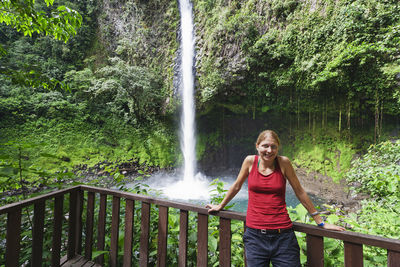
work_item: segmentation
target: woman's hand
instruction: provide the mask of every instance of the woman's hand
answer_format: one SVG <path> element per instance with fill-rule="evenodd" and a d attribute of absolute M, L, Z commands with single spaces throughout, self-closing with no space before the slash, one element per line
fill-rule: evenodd
<path fill-rule="evenodd" d="M 207 203 L 206 208 L 208 208 L 208 212 L 210 213 L 213 212 L 217 212 L 221 210 L 222 209 L 221 205 L 208 204 Z"/>
<path fill-rule="evenodd" d="M 341 231 L 345 231 L 346 229 L 343 227 L 339 226 L 326 223 L 325 223 L 322 228 L 329 230 Z"/>

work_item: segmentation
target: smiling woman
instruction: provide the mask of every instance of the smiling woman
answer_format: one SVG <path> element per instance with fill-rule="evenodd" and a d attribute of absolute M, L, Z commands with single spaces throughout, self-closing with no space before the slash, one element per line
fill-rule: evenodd
<path fill-rule="evenodd" d="M 260 133 L 257 139 L 256 146 L 258 155 L 248 155 L 243 162 L 240 172 L 236 180 L 227 193 L 225 197 L 219 205 L 208 204 L 209 212 L 221 211 L 228 203 L 240 190 L 244 182 L 248 179 L 248 205 L 246 219 L 246 229 L 243 239 L 246 250 L 246 260 L 248 266 L 262 266 L 269 265 L 271 261 L 274 266 L 300 266 L 300 256 L 298 243 L 295 235 L 293 231 L 293 224 L 288 214 L 285 201 L 286 187 L 286 181 L 289 181 L 297 197 L 313 218 L 318 225 L 326 229 L 344 231 L 343 227 L 328 224 L 323 222 L 310 199 L 300 184 L 299 180 L 290 161 L 287 157 L 278 155 L 280 141 L 278 136 L 273 130 L 267 130 Z"/>

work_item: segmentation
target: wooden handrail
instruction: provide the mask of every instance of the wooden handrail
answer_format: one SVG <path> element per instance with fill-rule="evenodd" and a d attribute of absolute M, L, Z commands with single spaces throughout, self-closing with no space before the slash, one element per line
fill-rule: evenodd
<path fill-rule="evenodd" d="M 200 206 L 114 190 L 82 185 L 53 192 L 16 203 L 6 205 L 0 208 L 0 214 L 7 214 L 6 266 L 18 266 L 21 237 L 21 209 L 28 206 L 34 206 L 33 240 L 34 248 L 32 256 L 32 263 L 41 265 L 42 261 L 43 239 L 43 226 L 45 202 L 54 199 L 54 215 L 52 242 L 52 266 L 56 266 L 60 263 L 61 253 L 67 253 L 67 260 L 82 254 L 88 260 L 92 260 L 92 250 L 94 245 L 93 230 L 96 226 L 94 222 L 94 216 L 98 217 L 96 250 L 105 250 L 106 210 L 107 196 L 112 196 L 110 258 L 110 266 L 117 266 L 118 250 L 118 239 L 120 219 L 120 200 L 124 198 L 126 202 L 125 219 L 125 229 L 120 229 L 125 232 L 123 266 L 131 266 L 133 225 L 135 201 L 141 202 L 141 216 L 139 262 L 140 266 L 147 266 L 149 261 L 150 211 L 151 204 L 159 207 L 158 232 L 157 266 L 166 266 L 167 254 L 168 226 L 168 211 L 170 207 L 180 210 L 179 254 L 177 257 L 179 266 L 186 266 L 188 246 L 188 212 L 194 212 L 198 214 L 197 236 L 197 266 L 207 266 L 208 248 L 208 210 Z M 363 266 L 363 245 L 379 247 L 388 250 L 388 266 L 396 266 L 400 261 L 400 240 L 393 239 L 347 231 L 341 232 L 325 230 L 313 225 L 294 222 L 295 231 L 306 233 L 308 265 L 313 266 L 323 266 L 323 237 L 338 239 L 344 241 L 345 266 Z M 245 221 L 245 214 L 231 211 L 221 211 L 211 215 L 220 217 L 220 235 L 219 256 L 220 266 L 231 266 L 231 220 Z M 68 245 L 65 251 L 61 251 L 61 243 L 63 212 L 63 202 L 65 194 L 70 194 L 69 198 L 68 227 Z M 82 219 L 84 195 L 84 191 L 88 192 L 87 197 L 85 225 L 85 243 L 82 247 Z M 96 194 L 99 194 L 100 207 L 97 215 L 94 212 Z M 93 260 L 101 265 L 105 263 L 102 255 Z"/>

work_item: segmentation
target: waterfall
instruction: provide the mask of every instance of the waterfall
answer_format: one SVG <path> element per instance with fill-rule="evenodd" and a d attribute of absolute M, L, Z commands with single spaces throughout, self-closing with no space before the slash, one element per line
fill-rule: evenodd
<path fill-rule="evenodd" d="M 181 93 L 182 99 L 181 126 L 180 133 L 180 143 L 184 161 L 183 166 L 183 176 L 175 183 L 171 183 L 162 190 L 165 195 L 171 198 L 188 200 L 191 199 L 205 199 L 209 198 L 209 187 L 207 179 L 202 173 L 196 173 L 196 154 L 195 115 L 194 87 L 195 47 L 195 42 L 193 16 L 192 5 L 190 0 L 179 0 L 179 7 L 181 16 L 180 25 L 181 34 L 180 73 L 181 77 L 179 87 Z"/>
<path fill-rule="evenodd" d="M 196 166 L 196 158 L 195 113 L 194 88 L 194 70 L 195 46 L 194 27 L 192 9 L 192 5 L 189 0 L 179 0 L 179 6 L 181 17 L 180 26 L 181 33 L 180 66 L 179 70 L 180 74 L 180 79 L 179 87 L 182 98 L 182 104 L 180 136 L 180 143 L 184 161 L 183 166 L 183 171 L 182 175 L 175 175 L 171 176 L 165 173 L 155 174 L 147 181 L 152 189 L 159 190 L 166 196 L 171 199 L 190 200 L 206 200 L 210 198 L 210 190 L 208 178 L 201 173 L 197 173 Z"/>
<path fill-rule="evenodd" d="M 194 91 L 194 68 L 195 46 L 194 26 L 193 19 L 192 5 L 189 0 L 179 0 L 179 6 L 181 17 L 180 23 L 181 35 L 181 78 L 180 89 L 182 97 L 181 132 L 181 146 L 184 162 L 184 172 L 183 177 L 185 181 L 189 182 L 194 180 L 196 169 L 196 153 L 195 148 L 196 144 L 195 129 L 195 114 Z"/>

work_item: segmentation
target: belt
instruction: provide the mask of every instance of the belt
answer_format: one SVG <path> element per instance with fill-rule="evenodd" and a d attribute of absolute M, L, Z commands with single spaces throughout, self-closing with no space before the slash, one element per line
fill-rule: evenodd
<path fill-rule="evenodd" d="M 294 231 L 293 230 L 292 226 L 291 228 L 281 229 L 255 229 L 258 233 L 263 234 L 278 234 L 288 232 Z"/>

